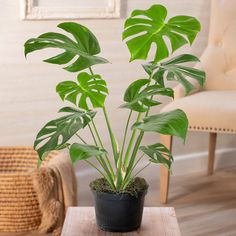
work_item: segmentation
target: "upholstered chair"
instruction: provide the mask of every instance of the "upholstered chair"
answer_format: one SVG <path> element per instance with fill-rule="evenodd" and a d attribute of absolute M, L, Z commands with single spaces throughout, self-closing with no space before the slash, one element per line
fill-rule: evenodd
<path fill-rule="evenodd" d="M 203 88 L 201 88 L 194 82 L 196 89 L 192 94 L 184 97 L 184 88 L 178 85 L 175 89 L 175 100 L 163 108 L 163 111 L 167 111 L 179 108 L 183 110 L 187 115 L 189 122 L 189 131 L 204 132 L 209 134 L 208 174 L 209 175 L 213 174 L 216 141 L 217 133 L 223 133 L 236 134 L 236 0 L 212 0 L 211 7 L 210 26 L 208 44 L 201 58 L 201 64 L 196 66 L 201 66 L 206 73 L 206 82 Z M 169 172 L 163 167 L 161 167 L 160 180 L 160 199 L 161 203 L 166 203 L 168 198 L 169 178 Z M 161 136 L 161 142 L 171 149 L 172 137 L 170 136 Z"/>

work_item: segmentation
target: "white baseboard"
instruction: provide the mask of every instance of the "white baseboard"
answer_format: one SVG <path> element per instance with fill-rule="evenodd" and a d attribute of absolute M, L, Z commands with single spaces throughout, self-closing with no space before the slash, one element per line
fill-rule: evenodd
<path fill-rule="evenodd" d="M 187 154 L 174 156 L 175 162 L 174 160 L 173 167 L 173 174 L 174 176 L 185 175 L 200 172 L 206 172 L 207 170 L 207 160 L 208 152 L 194 152 L 196 153 L 191 153 Z M 215 170 L 223 168 L 227 168 L 235 165 L 236 167 L 236 148 L 230 148 L 226 149 L 220 149 L 216 150 L 215 161 Z M 150 166 L 145 170 L 144 175 L 148 175 L 150 179 L 159 177 L 159 168 L 154 164 Z M 97 172 L 97 171 L 91 168 L 87 168 L 85 169 L 80 171 L 75 174 L 79 178 L 89 176 L 96 176 Z M 144 166 L 146 162 L 140 163 L 140 167 Z"/>

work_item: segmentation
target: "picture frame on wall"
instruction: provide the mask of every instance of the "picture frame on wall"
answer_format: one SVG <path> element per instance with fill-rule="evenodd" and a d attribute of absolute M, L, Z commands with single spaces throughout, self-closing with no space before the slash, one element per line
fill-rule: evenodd
<path fill-rule="evenodd" d="M 20 12 L 20 16 L 22 20 L 48 20 L 65 19 L 102 18 L 120 18 L 120 0 L 60 0 L 21 0 L 20 5 L 21 9 Z"/>

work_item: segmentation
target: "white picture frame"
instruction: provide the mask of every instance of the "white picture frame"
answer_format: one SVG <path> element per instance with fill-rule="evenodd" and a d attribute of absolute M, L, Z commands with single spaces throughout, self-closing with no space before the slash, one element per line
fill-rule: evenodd
<path fill-rule="evenodd" d="M 40 6 L 36 5 L 34 0 L 20 0 L 21 2 L 21 9 L 20 16 L 22 20 L 55 20 L 60 19 L 58 20 L 65 19 L 63 20 L 70 19 L 78 19 L 89 18 L 87 19 L 94 18 L 119 18 L 120 16 L 120 0 L 107 0 L 107 5 L 103 8 L 97 8 L 93 6 L 92 5 L 87 8 L 80 9 L 80 8 L 75 6 L 71 7 L 52 7 Z M 85 1 L 87 0 L 82 0 Z"/>

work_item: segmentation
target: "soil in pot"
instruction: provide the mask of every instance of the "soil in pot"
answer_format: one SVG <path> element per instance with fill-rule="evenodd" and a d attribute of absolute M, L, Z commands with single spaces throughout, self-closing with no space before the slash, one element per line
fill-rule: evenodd
<path fill-rule="evenodd" d="M 147 182 L 142 178 L 137 177 L 128 185 L 125 191 L 119 192 L 112 190 L 104 178 L 97 179 L 90 184 L 94 196 L 95 204 L 95 209 L 97 225 L 98 225 L 100 229 L 107 231 L 116 232 L 127 232 L 135 230 L 140 227 L 142 219 L 143 209 L 145 196 L 147 192 L 148 186 Z"/>

